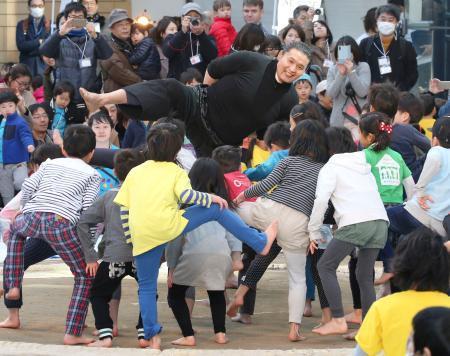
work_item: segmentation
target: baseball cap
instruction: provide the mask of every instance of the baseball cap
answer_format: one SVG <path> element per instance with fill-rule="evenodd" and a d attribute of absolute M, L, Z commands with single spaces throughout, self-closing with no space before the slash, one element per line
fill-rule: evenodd
<path fill-rule="evenodd" d="M 194 2 L 192 2 L 184 4 L 181 10 L 181 15 L 184 16 L 191 11 L 195 11 L 196 12 L 201 16 L 202 14 L 202 10 L 199 4 L 198 4 Z"/>
<path fill-rule="evenodd" d="M 134 20 L 128 16 L 128 14 L 127 10 L 123 9 L 113 9 L 110 14 L 109 16 L 108 23 L 108 28 L 110 28 L 115 24 L 119 22 L 124 20 L 128 20 L 131 24 Z"/>
<path fill-rule="evenodd" d="M 322 93 L 322 92 L 327 90 L 327 80 L 325 80 L 321 81 L 321 82 L 317 84 L 316 89 L 316 94 L 318 94 Z"/>

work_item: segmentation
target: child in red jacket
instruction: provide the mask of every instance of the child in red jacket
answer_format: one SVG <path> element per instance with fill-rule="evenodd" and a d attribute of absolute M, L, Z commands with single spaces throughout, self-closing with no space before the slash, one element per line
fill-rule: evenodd
<path fill-rule="evenodd" d="M 209 35 L 213 36 L 215 40 L 218 51 L 218 57 L 224 56 L 230 53 L 231 46 L 236 38 L 237 33 L 234 27 L 231 22 L 231 4 L 229 0 L 215 0 L 213 4 L 214 15 L 215 15 L 213 23 L 211 27 Z"/>

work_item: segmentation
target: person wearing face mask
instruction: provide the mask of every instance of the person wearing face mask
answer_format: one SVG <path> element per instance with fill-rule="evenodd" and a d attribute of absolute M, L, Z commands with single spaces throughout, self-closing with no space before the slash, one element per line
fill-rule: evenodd
<path fill-rule="evenodd" d="M 39 53 L 39 47 L 49 35 L 50 31 L 50 22 L 44 17 L 44 0 L 28 0 L 29 14 L 28 18 L 18 22 L 16 29 L 16 44 L 20 54 L 19 59 L 20 63 L 26 64 L 29 68 L 33 77 L 39 74 L 42 75 L 45 68 L 45 64 L 42 59 Z"/>
<path fill-rule="evenodd" d="M 391 5 L 383 5 L 378 8 L 376 12 L 378 34 L 373 37 L 367 38 L 361 41 L 360 46 L 362 54 L 362 60 L 370 64 L 372 83 L 379 83 L 389 81 L 393 83 L 401 91 L 409 91 L 415 84 L 418 78 L 417 62 L 415 49 L 411 43 L 402 38 L 396 36 L 396 27 L 400 19 L 400 13 L 398 7 Z"/>

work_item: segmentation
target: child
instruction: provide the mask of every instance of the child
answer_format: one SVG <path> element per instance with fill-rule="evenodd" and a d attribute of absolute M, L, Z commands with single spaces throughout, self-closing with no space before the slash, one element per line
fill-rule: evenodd
<path fill-rule="evenodd" d="M 39 238 L 46 241 L 70 268 L 75 280 L 73 294 L 67 316 L 64 344 L 69 345 L 89 343 L 93 340 L 82 336 L 86 316 L 88 309 L 88 297 L 92 279 L 85 271 L 86 267 L 81 245 L 76 232 L 75 227 L 82 211 L 86 210 L 93 202 L 98 194 L 100 178 L 97 172 L 87 164 L 92 157 L 95 146 L 95 135 L 91 129 L 84 125 L 72 125 L 67 128 L 64 137 L 63 152 L 67 157 L 52 160 L 41 165 L 40 169 L 24 182 L 22 189 L 22 204 L 24 208 L 11 227 L 11 235 L 8 245 L 8 255 L 5 261 L 6 297 L 12 300 L 19 299 L 23 273 L 23 249 L 26 238 Z"/>
<path fill-rule="evenodd" d="M 237 35 L 237 32 L 231 22 L 231 2 L 228 0 L 215 0 L 213 4 L 214 20 L 211 26 L 209 34 L 211 36 L 215 39 L 216 44 L 218 52 L 218 58 L 229 54 L 232 45 Z"/>
<path fill-rule="evenodd" d="M 196 342 L 187 305 L 185 299 L 185 293 L 189 286 L 202 287 L 206 289 L 209 297 L 216 343 L 223 344 L 229 342 L 226 336 L 225 321 L 226 304 L 225 297 L 225 287 L 228 276 L 232 269 L 230 254 L 235 238 L 216 222 L 210 222 L 201 226 L 187 234 L 169 243 L 166 250 L 166 256 L 169 270 L 168 285 L 168 303 L 183 333 L 183 337 L 171 343 L 175 345 L 188 346 L 195 346 Z M 193 188 L 201 192 L 214 193 L 228 201 L 228 195 L 221 167 L 215 160 L 208 158 L 200 158 L 194 165 L 189 174 L 191 182 Z"/>
<path fill-rule="evenodd" d="M 227 206 L 226 201 L 215 195 L 195 191 L 191 189 L 186 172 L 174 163 L 177 154 L 183 142 L 173 124 L 157 124 L 150 129 L 147 139 L 149 161 L 135 168 L 130 172 L 114 201 L 122 207 L 122 219 L 125 233 L 132 243 L 139 282 L 139 299 L 145 334 L 145 338 L 140 340 L 140 346 L 159 349 L 161 327 L 157 320 L 156 295 L 157 279 L 161 255 L 166 244 L 180 235 L 188 232 L 209 221 L 216 220 L 237 238 L 247 243 L 259 253 L 266 255 L 276 235 L 277 225 L 275 221 L 264 233 L 260 233 L 244 224 L 237 215 L 223 208 Z M 178 209 L 180 203 L 197 205 L 183 210 Z"/>
<path fill-rule="evenodd" d="M 389 148 L 391 134 L 393 129 L 387 116 L 376 112 L 372 112 L 362 116 L 359 123 L 360 133 L 360 143 L 363 147 L 367 162 L 371 165 L 371 170 L 376 180 L 379 192 L 382 200 L 385 207 L 403 204 L 403 187 L 405 190 L 407 199 L 412 197 L 414 186 L 414 182 L 412 178 L 411 173 L 400 154 Z M 382 251 L 382 259 L 384 263 L 384 272 L 382 276 L 374 282 L 376 285 L 386 283 L 392 276 L 390 265 L 390 260 L 393 256 L 394 252 L 390 241 L 388 240 L 385 247 Z"/>
<path fill-rule="evenodd" d="M 357 343 L 357 351 L 354 355 L 358 356 L 367 355 L 376 355 L 383 351 L 387 355 L 405 355 L 408 338 L 412 329 L 412 320 L 417 313 L 426 308 L 440 306 L 450 308 L 450 299 L 447 294 L 450 274 L 449 270 L 450 258 L 444 246 L 442 237 L 438 236 L 428 229 L 423 227 L 407 235 L 400 243 L 396 251 L 396 255 L 394 259 L 394 279 L 401 287 L 402 291 L 382 298 L 373 303 L 362 324 L 356 337 Z"/>
<path fill-rule="evenodd" d="M 436 121 L 434 117 L 437 113 L 435 103 L 434 97 L 429 94 L 421 94 L 420 98 L 423 104 L 423 117 L 420 119 L 419 124 L 420 129 L 423 130 L 424 133 L 431 141 L 432 137 L 432 128 L 435 122 Z"/>
<path fill-rule="evenodd" d="M 33 92 L 33 96 L 35 99 L 37 104 L 38 103 L 42 103 L 45 101 L 44 92 L 43 79 L 41 75 L 37 75 L 32 79 L 31 84 L 31 85 Z"/>
<path fill-rule="evenodd" d="M 294 85 L 299 99 L 299 104 L 305 103 L 306 102 L 311 99 L 311 94 L 313 89 L 313 85 L 311 77 L 307 74 L 305 73 L 296 81 Z"/>
<path fill-rule="evenodd" d="M 180 78 L 180 82 L 187 86 L 189 86 L 193 87 L 199 85 L 201 85 L 203 81 L 203 77 L 199 70 L 193 67 L 189 67 L 191 68 L 187 68 L 185 72 L 181 73 Z"/>
<path fill-rule="evenodd" d="M 99 333 L 99 340 L 88 345 L 95 347 L 111 347 L 113 339 L 113 321 L 110 316 L 108 304 L 111 300 L 114 292 L 120 285 L 122 279 L 128 275 L 136 279 L 131 246 L 126 242 L 120 218 L 120 207 L 113 202 L 118 192 L 117 187 L 108 191 L 88 208 L 82 215 L 77 226 L 77 230 L 83 249 L 87 265 L 87 271 L 94 279 L 90 292 L 90 299 L 95 320 L 95 326 Z M 130 170 L 145 161 L 143 155 L 137 151 L 129 150 L 122 150 L 116 154 L 114 160 L 115 166 L 114 171 L 120 182 L 124 181 Z M 104 222 L 105 229 L 102 240 L 105 246 L 102 256 L 98 256 L 94 249 L 96 238 L 92 238 L 90 227 Z M 142 322 L 140 317 L 137 325 L 138 338 L 143 336 Z M 99 266 L 97 261 L 100 257 L 102 261 Z"/>
<path fill-rule="evenodd" d="M 265 228 L 270 221 L 274 219 L 282 221 L 277 234 L 277 243 L 283 250 L 289 273 L 289 296 L 288 300 L 290 329 L 288 337 L 291 342 L 301 341 L 305 339 L 300 333 L 300 327 L 305 304 L 306 288 L 305 266 L 306 262 L 306 248 L 309 242 L 307 228 L 310 214 L 313 206 L 314 196 L 319 171 L 328 158 L 327 140 L 324 128 L 320 123 L 312 120 L 304 120 L 297 125 L 292 134 L 289 156 L 281 161 L 267 178 L 239 194 L 235 201 L 238 204 L 249 198 L 260 197 L 254 205 L 251 225 L 261 229 Z M 239 289 L 234 304 L 238 307 L 243 301 Z"/>
<path fill-rule="evenodd" d="M 256 167 L 247 169 L 244 173 L 251 181 L 259 181 L 265 178 L 272 171 L 279 161 L 287 157 L 288 153 L 290 134 L 290 125 L 285 122 L 276 122 L 269 126 L 264 136 L 264 141 L 271 153 L 269 159 Z"/>
<path fill-rule="evenodd" d="M 14 197 L 16 191 L 20 191 L 23 183 L 28 174 L 27 163 L 29 160 L 29 153 L 34 151 L 34 143 L 31 131 L 25 119 L 17 113 L 17 105 L 19 101 L 18 97 L 10 90 L 0 93 L 0 145 L 1 149 L 0 154 L 0 192 L 2 200 L 5 205 Z"/>
<path fill-rule="evenodd" d="M 67 110 L 70 104 L 73 100 L 75 89 L 71 83 L 63 81 L 55 85 L 53 96 L 54 115 L 52 123 L 52 130 L 58 130 L 61 137 L 64 137 L 64 132 L 67 126 Z"/>
<path fill-rule="evenodd" d="M 320 109 L 319 105 L 309 100 L 304 103 L 295 105 L 291 110 L 289 118 L 290 128 L 292 132 L 297 124 L 301 121 L 309 119 L 319 121 L 325 128 L 329 126 L 328 121 L 324 117 Z"/>
<path fill-rule="evenodd" d="M 131 29 L 131 40 L 134 47 L 128 58 L 129 63 L 137 68 L 137 72 L 142 80 L 151 80 L 160 78 L 161 63 L 158 51 L 155 44 L 149 36 L 148 29 L 137 23 L 133 23 Z"/>

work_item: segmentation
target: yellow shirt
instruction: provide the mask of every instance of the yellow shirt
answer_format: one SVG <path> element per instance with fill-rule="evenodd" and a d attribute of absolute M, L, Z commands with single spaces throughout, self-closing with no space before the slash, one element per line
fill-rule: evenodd
<path fill-rule="evenodd" d="M 264 150 L 257 145 L 255 145 L 253 149 L 253 154 L 251 162 L 253 168 L 254 167 L 255 167 L 266 161 L 269 157 L 271 153 L 269 150 Z"/>
<path fill-rule="evenodd" d="M 385 297 L 373 303 L 365 318 L 357 334 L 356 339 L 360 348 L 370 356 L 375 355 L 383 349 L 385 356 L 396 356 L 405 355 L 408 338 L 412 330 L 412 320 L 417 313 L 424 309 L 437 306 L 450 307 L 450 297 L 441 292 L 421 292 L 410 290 L 397 293 Z"/>
<path fill-rule="evenodd" d="M 425 131 L 425 134 L 431 141 L 432 137 L 432 128 L 436 120 L 432 117 L 423 117 L 419 122 L 419 126 Z"/>
<path fill-rule="evenodd" d="M 180 194 L 187 189 L 191 189 L 190 181 L 186 172 L 174 163 L 166 162 L 148 161 L 132 169 L 118 192 L 114 202 L 129 209 L 129 226 L 133 248 L 133 255 L 136 256 L 144 253 L 179 236 L 189 221 L 182 216 L 185 211 L 179 209 Z"/>

